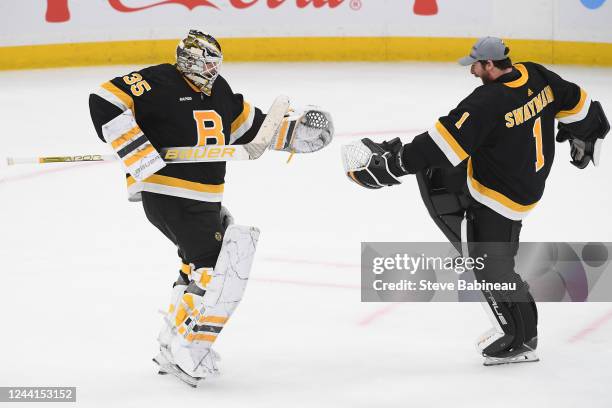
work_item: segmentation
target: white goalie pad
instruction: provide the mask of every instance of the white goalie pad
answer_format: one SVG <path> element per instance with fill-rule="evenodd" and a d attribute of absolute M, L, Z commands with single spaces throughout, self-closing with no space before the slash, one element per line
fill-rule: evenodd
<path fill-rule="evenodd" d="M 218 371 L 211 356 L 211 346 L 241 301 L 247 285 L 259 235 L 258 228 L 236 225 L 230 225 L 226 230 L 217 264 L 214 269 L 202 268 L 192 272 L 192 278 L 205 292 L 203 296 L 193 293 L 184 293 L 175 313 L 171 315 L 170 320 L 175 334 L 169 343 L 166 357 L 188 375 L 195 378 L 204 378 Z"/>
<path fill-rule="evenodd" d="M 305 108 L 293 111 L 289 116 L 285 118 L 277 135 L 270 146 L 271 149 L 296 153 L 311 153 L 322 149 L 328 145 L 332 141 L 334 133 L 333 121 L 330 113 L 316 106 L 306 106 Z"/>
<path fill-rule="evenodd" d="M 141 130 L 134 117 L 131 110 L 127 110 L 118 116 L 102 126 L 102 132 L 105 139 L 115 152 L 127 172 L 134 177 L 137 181 L 142 181 L 167 165 Z"/>
<path fill-rule="evenodd" d="M 229 317 L 242 298 L 247 283 L 255 253 L 260 231 L 256 228 L 238 225 L 229 225 L 226 231 L 219 256 L 210 281 L 206 287 L 206 293 L 203 297 L 202 302 L 205 308 L 204 316 L 216 315 Z"/>

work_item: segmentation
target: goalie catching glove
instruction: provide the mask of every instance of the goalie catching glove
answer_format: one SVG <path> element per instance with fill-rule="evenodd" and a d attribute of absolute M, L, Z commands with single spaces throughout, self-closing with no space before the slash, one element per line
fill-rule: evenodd
<path fill-rule="evenodd" d="M 354 143 L 342 146 L 342 153 L 344 168 L 345 172 L 350 179 L 361 186 L 372 189 L 377 189 L 387 186 L 402 184 L 398 177 L 408 174 L 401 161 L 401 154 L 403 145 L 399 138 L 381 143 L 374 143 L 368 137 Z"/>
<path fill-rule="evenodd" d="M 277 135 L 273 140 L 269 149 L 294 153 L 309 153 L 317 151 L 325 147 L 332 141 L 334 130 L 332 119 L 330 114 L 315 106 L 307 106 L 304 110 L 290 111 L 289 116 L 284 119 Z"/>

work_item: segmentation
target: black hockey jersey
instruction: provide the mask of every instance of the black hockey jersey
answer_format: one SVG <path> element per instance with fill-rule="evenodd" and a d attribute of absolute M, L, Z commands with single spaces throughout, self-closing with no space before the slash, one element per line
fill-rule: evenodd
<path fill-rule="evenodd" d="M 550 171 L 555 151 L 555 119 L 565 123 L 579 122 L 586 118 L 591 102 L 585 91 L 538 64 L 525 62 L 514 65 L 513 71 L 498 78 L 495 82 L 482 85 L 476 89 L 446 116 L 441 117 L 428 133 L 452 164 L 457 165 L 467 159 L 467 185 L 473 198 L 508 218 L 518 220 L 524 218 L 536 205 L 542 196 L 546 179 Z"/>
<path fill-rule="evenodd" d="M 200 146 L 216 144 L 243 144 L 253 140 L 265 117 L 260 110 L 244 100 L 242 95 L 234 94 L 224 77 L 218 76 L 213 86 L 211 96 L 206 96 L 180 73 L 173 64 L 162 64 L 137 71 L 102 84 L 99 90 L 90 95 L 90 111 L 97 134 L 103 141 L 102 126 L 126 110 L 131 110 L 141 130 L 158 151 L 163 147 L 184 146 Z M 207 163 L 170 164 L 141 182 L 128 175 L 127 180 L 129 196 L 132 200 L 142 191 L 146 191 L 203 201 L 222 202 L 226 164 L 222 162 Z"/>

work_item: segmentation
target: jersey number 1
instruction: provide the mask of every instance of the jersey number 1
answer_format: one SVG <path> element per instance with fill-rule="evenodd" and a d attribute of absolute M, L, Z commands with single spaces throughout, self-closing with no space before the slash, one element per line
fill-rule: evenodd
<path fill-rule="evenodd" d="M 544 167 L 543 143 L 542 136 L 542 132 L 541 119 L 539 116 L 534 123 L 533 132 L 533 136 L 535 139 L 536 154 L 535 171 L 537 172 Z"/>

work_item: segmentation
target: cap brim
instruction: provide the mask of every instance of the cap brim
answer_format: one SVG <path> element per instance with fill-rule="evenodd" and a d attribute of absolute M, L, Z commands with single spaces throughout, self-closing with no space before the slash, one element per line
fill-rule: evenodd
<path fill-rule="evenodd" d="M 475 62 L 478 61 L 477 59 L 470 56 L 466 56 L 458 60 L 458 63 L 463 66 L 467 66 L 471 65 Z"/>

